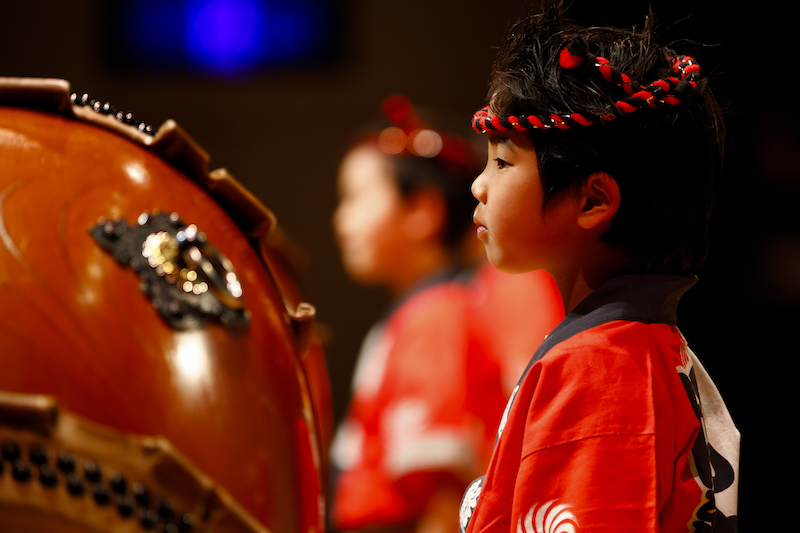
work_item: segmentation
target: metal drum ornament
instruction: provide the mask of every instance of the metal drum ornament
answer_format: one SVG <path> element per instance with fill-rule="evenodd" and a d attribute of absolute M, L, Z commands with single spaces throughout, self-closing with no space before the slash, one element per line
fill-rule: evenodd
<path fill-rule="evenodd" d="M 97 532 L 302 533 L 324 530 L 324 448 L 321 433 L 330 404 L 321 350 L 312 332 L 315 308 L 303 301 L 294 281 L 279 264 L 280 252 L 269 244 L 277 224 L 272 213 L 223 169 L 207 171 L 209 156 L 172 120 L 154 129 L 104 103 L 73 93 L 65 80 L 0 78 L 0 523 L 1 531 Z"/>

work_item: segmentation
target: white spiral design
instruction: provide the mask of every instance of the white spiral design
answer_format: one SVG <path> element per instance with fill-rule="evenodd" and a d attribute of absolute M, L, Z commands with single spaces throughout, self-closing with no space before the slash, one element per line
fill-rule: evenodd
<path fill-rule="evenodd" d="M 579 533 L 577 517 L 569 510 L 571 506 L 564 504 L 557 504 L 557 500 L 552 500 L 543 504 L 535 504 L 524 517 L 520 517 L 517 527 L 517 533 Z"/>

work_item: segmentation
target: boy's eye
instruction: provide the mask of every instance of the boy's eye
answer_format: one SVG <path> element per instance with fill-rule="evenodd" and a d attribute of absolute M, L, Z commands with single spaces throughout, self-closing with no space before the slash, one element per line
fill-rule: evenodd
<path fill-rule="evenodd" d="M 507 162 L 502 159 L 498 158 L 495 158 L 495 160 L 497 168 L 502 169 L 507 167 L 508 166 L 509 166 Z"/>

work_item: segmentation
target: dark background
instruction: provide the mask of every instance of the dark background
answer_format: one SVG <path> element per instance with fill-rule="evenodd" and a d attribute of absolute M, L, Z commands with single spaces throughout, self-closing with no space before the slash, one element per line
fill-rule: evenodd
<path fill-rule="evenodd" d="M 483 104 L 492 59 L 507 26 L 526 7 L 522 1 L 346 0 L 325 2 L 331 29 L 325 53 L 310 62 L 291 62 L 230 77 L 205 73 L 171 64 L 148 64 L 119 49 L 126 21 L 112 3 L 99 0 L 0 2 L 0 75 L 59 77 L 71 81 L 73 89 L 106 100 L 155 126 L 172 117 L 212 155 L 212 168 L 225 167 L 275 212 L 282 227 L 304 247 L 309 259 L 303 274 L 303 288 L 328 333 L 327 353 L 338 417 L 346 407 L 350 373 L 363 334 L 387 302 L 380 290 L 361 288 L 347 280 L 339 261 L 329 221 L 336 203 L 335 174 L 347 140 L 358 127 L 374 119 L 383 97 L 399 91 L 418 103 L 463 118 L 465 129 L 473 111 Z M 800 180 L 796 59 L 790 43 L 794 23 L 771 5 L 720 2 L 654 2 L 662 23 L 677 23 L 665 33 L 719 46 L 696 52 L 704 71 L 717 77 L 718 96 L 729 105 L 729 139 L 724 193 L 712 224 L 711 253 L 697 285 L 682 301 L 680 326 L 718 384 L 743 435 L 741 506 L 746 521 L 782 524 L 787 513 L 776 512 L 780 491 L 791 489 L 796 470 L 789 445 L 796 401 L 791 393 L 798 348 L 790 342 L 800 311 L 800 234 L 796 212 Z M 629 26 L 642 23 L 647 2 L 576 1 L 571 11 L 584 21 Z M 663 165 L 680 165 L 680 152 L 693 149 L 688 146 L 664 147 Z M 755 508 L 771 509 L 756 518 Z"/>

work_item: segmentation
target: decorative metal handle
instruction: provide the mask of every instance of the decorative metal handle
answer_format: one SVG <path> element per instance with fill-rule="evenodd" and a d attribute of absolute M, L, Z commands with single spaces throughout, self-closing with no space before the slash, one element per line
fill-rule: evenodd
<path fill-rule="evenodd" d="M 112 221 L 102 220 L 91 231 L 99 244 L 122 264 L 127 264 L 139 274 L 141 290 L 151 298 L 153 305 L 170 325 L 177 329 L 191 329 L 202 326 L 208 319 L 214 319 L 225 325 L 244 326 L 249 323 L 249 313 L 245 305 L 242 286 L 231 262 L 210 243 L 194 224 L 187 225 L 183 223 L 177 213 L 144 213 L 140 214 L 136 225 L 130 226 L 122 219 Z"/>

